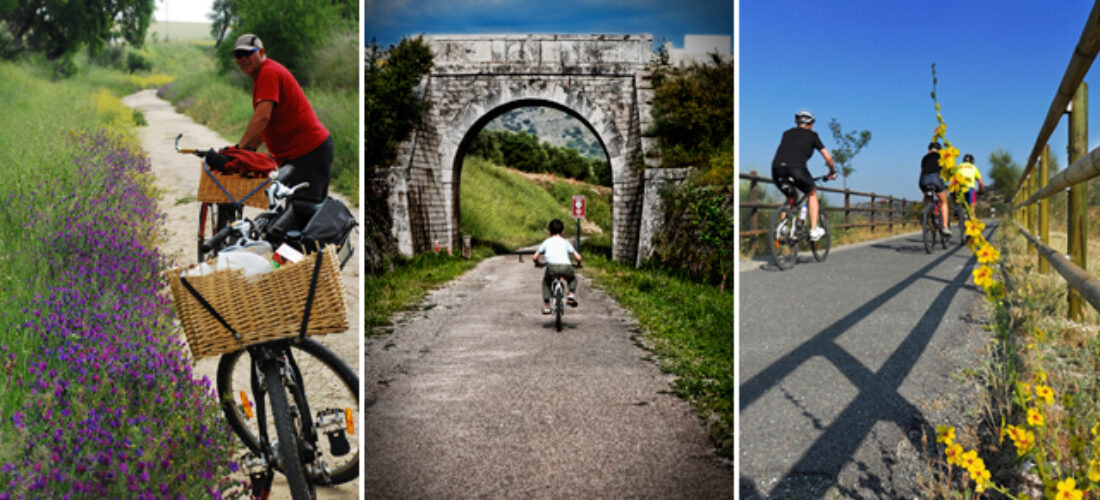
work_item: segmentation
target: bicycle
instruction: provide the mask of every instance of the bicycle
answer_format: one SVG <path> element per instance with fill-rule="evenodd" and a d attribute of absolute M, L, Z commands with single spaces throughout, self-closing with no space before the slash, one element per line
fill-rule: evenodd
<path fill-rule="evenodd" d="M 565 307 L 565 301 L 567 286 L 566 277 L 559 274 L 553 274 L 550 276 L 551 282 L 551 313 L 554 317 L 554 324 L 556 331 L 560 332 L 563 328 L 562 316 L 564 315 Z M 545 267 L 546 263 L 540 263 L 536 255 L 535 260 L 535 267 Z M 583 267 L 579 261 L 574 267 L 575 269 Z"/>
<path fill-rule="evenodd" d="M 317 273 L 314 269 L 314 281 L 307 304 L 300 335 L 251 345 L 222 355 L 217 366 L 216 393 L 228 423 L 248 449 L 240 461 L 251 482 L 254 496 L 264 497 L 270 490 L 275 471 L 281 472 L 287 479 L 293 498 L 315 498 L 315 486 L 342 484 L 358 477 L 359 450 L 347 436 L 354 434 L 354 420 L 359 411 L 359 380 L 349 366 L 327 347 L 305 336 Z M 284 166 L 268 188 L 269 210 L 252 219 L 243 218 L 223 228 L 202 245 L 205 252 L 220 247 L 222 253 L 247 250 L 271 245 L 271 231 L 289 208 L 287 201 L 296 191 L 309 186 L 306 182 L 288 189 L 282 182 L 293 172 L 293 166 Z M 276 243 L 291 243 L 309 252 L 309 238 L 300 231 L 289 231 L 277 238 Z M 351 247 L 346 234 L 341 242 L 322 241 Z M 271 415 L 266 411 L 270 402 Z"/>
<path fill-rule="evenodd" d="M 958 221 L 959 246 L 965 246 L 969 241 L 969 237 L 966 233 L 966 223 L 969 219 L 969 215 L 965 205 L 956 203 L 954 209 L 955 214 Z"/>
<path fill-rule="evenodd" d="M 943 228 L 943 222 L 936 191 L 928 189 L 924 191 L 924 199 L 925 203 L 921 216 L 922 238 L 926 253 L 930 254 L 935 245 L 937 237 L 941 240 L 942 249 L 947 249 L 948 237 L 942 234 Z"/>
<path fill-rule="evenodd" d="M 811 240 L 805 218 L 801 211 L 809 196 L 805 194 L 798 196 L 799 192 L 795 187 L 793 178 L 787 177 L 775 180 L 778 189 L 785 195 L 786 201 L 773 212 L 768 237 L 768 244 L 773 263 L 781 270 L 791 269 L 796 262 L 800 245 L 807 244 L 810 248 L 817 263 L 826 260 L 830 249 L 831 232 L 824 210 L 819 210 L 817 226 L 825 230 L 824 235 L 817 241 Z M 813 178 L 815 182 L 819 181 L 826 182 L 828 176 Z"/>
<path fill-rule="evenodd" d="M 204 246 L 212 237 L 231 223 L 243 217 L 243 209 L 247 195 L 245 199 L 235 200 L 231 203 L 200 202 L 199 212 L 197 242 L 198 250 L 198 261 L 202 262 L 209 256 L 215 256 L 223 248 Z M 175 138 L 175 148 L 178 153 L 185 154 L 192 154 L 203 159 L 202 168 L 205 175 L 210 175 L 210 167 L 206 160 L 207 155 L 214 152 L 213 148 L 206 150 L 192 149 L 180 149 L 179 144 L 182 133 Z"/>

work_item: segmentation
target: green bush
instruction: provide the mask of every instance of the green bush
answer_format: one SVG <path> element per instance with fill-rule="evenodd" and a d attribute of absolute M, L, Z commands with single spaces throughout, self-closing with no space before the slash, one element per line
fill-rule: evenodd
<path fill-rule="evenodd" d="M 149 57 L 143 52 L 135 50 L 128 50 L 126 57 L 126 66 L 130 74 L 136 71 L 150 71 L 152 68 L 152 63 Z"/>
<path fill-rule="evenodd" d="M 267 56 L 277 61 L 288 69 L 304 87 L 309 85 L 311 58 L 316 48 L 324 43 L 338 21 L 338 11 L 331 2 L 304 2 L 300 0 L 238 0 L 237 5 L 241 25 L 233 27 L 236 34 L 229 38 L 248 33 L 255 34 L 262 40 Z M 234 43 L 221 43 L 218 48 L 218 59 L 223 72 L 235 71 L 235 60 L 232 54 Z M 344 63 L 354 64 L 351 60 Z"/>
<path fill-rule="evenodd" d="M 355 91 L 357 96 L 359 85 L 359 65 L 349 62 L 359 60 L 359 44 L 357 30 L 351 29 L 332 33 L 327 39 L 314 50 L 308 68 L 308 80 L 314 88 Z"/>

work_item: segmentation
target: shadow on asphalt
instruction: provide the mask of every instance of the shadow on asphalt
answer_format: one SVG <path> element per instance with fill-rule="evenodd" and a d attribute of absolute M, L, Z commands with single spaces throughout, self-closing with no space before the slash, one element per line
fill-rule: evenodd
<path fill-rule="evenodd" d="M 845 465 L 849 463 L 876 423 L 880 421 L 892 422 L 905 431 L 912 446 L 922 454 L 930 453 L 929 445 L 921 439 L 921 435 L 934 435 L 935 431 L 918 408 L 909 403 L 897 391 L 923 353 L 944 317 L 944 312 L 959 291 L 968 287 L 971 265 L 966 265 L 947 283 L 906 337 L 877 372 L 870 369 L 834 341 L 910 285 L 928 278 L 927 274 L 960 250 L 965 251 L 956 245 L 943 252 L 931 262 L 849 314 L 830 325 L 795 349 L 740 385 L 739 411 L 746 409 L 806 362 L 819 357 L 833 364 L 859 391 L 854 400 L 824 429 L 822 434 L 778 482 L 772 490 L 772 496 L 793 494 L 798 497 L 820 497 L 825 492 L 817 487 L 807 488 L 807 476 L 837 478 Z M 897 498 L 901 492 L 886 489 L 890 483 L 874 476 L 866 467 L 861 467 L 865 474 L 860 481 L 860 486 L 874 492 L 877 498 Z M 764 498 L 751 484 L 753 479 L 741 477 L 741 498 Z M 909 238 L 892 244 L 879 244 L 872 247 L 898 251 L 908 246 Z M 995 226 L 988 229 L 991 234 Z"/>

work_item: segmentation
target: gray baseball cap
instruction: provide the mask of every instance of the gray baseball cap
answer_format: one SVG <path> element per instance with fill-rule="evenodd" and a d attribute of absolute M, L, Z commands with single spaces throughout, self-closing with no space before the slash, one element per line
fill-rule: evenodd
<path fill-rule="evenodd" d="M 237 38 L 235 45 L 234 50 L 241 50 L 262 49 L 263 45 L 259 37 L 253 34 L 244 34 Z"/>

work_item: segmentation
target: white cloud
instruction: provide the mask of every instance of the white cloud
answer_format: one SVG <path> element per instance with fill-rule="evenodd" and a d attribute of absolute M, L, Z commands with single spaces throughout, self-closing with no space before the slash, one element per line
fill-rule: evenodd
<path fill-rule="evenodd" d="M 154 15 L 154 20 L 159 21 L 188 22 L 211 22 L 207 16 L 212 10 L 213 0 L 157 0 Z"/>

